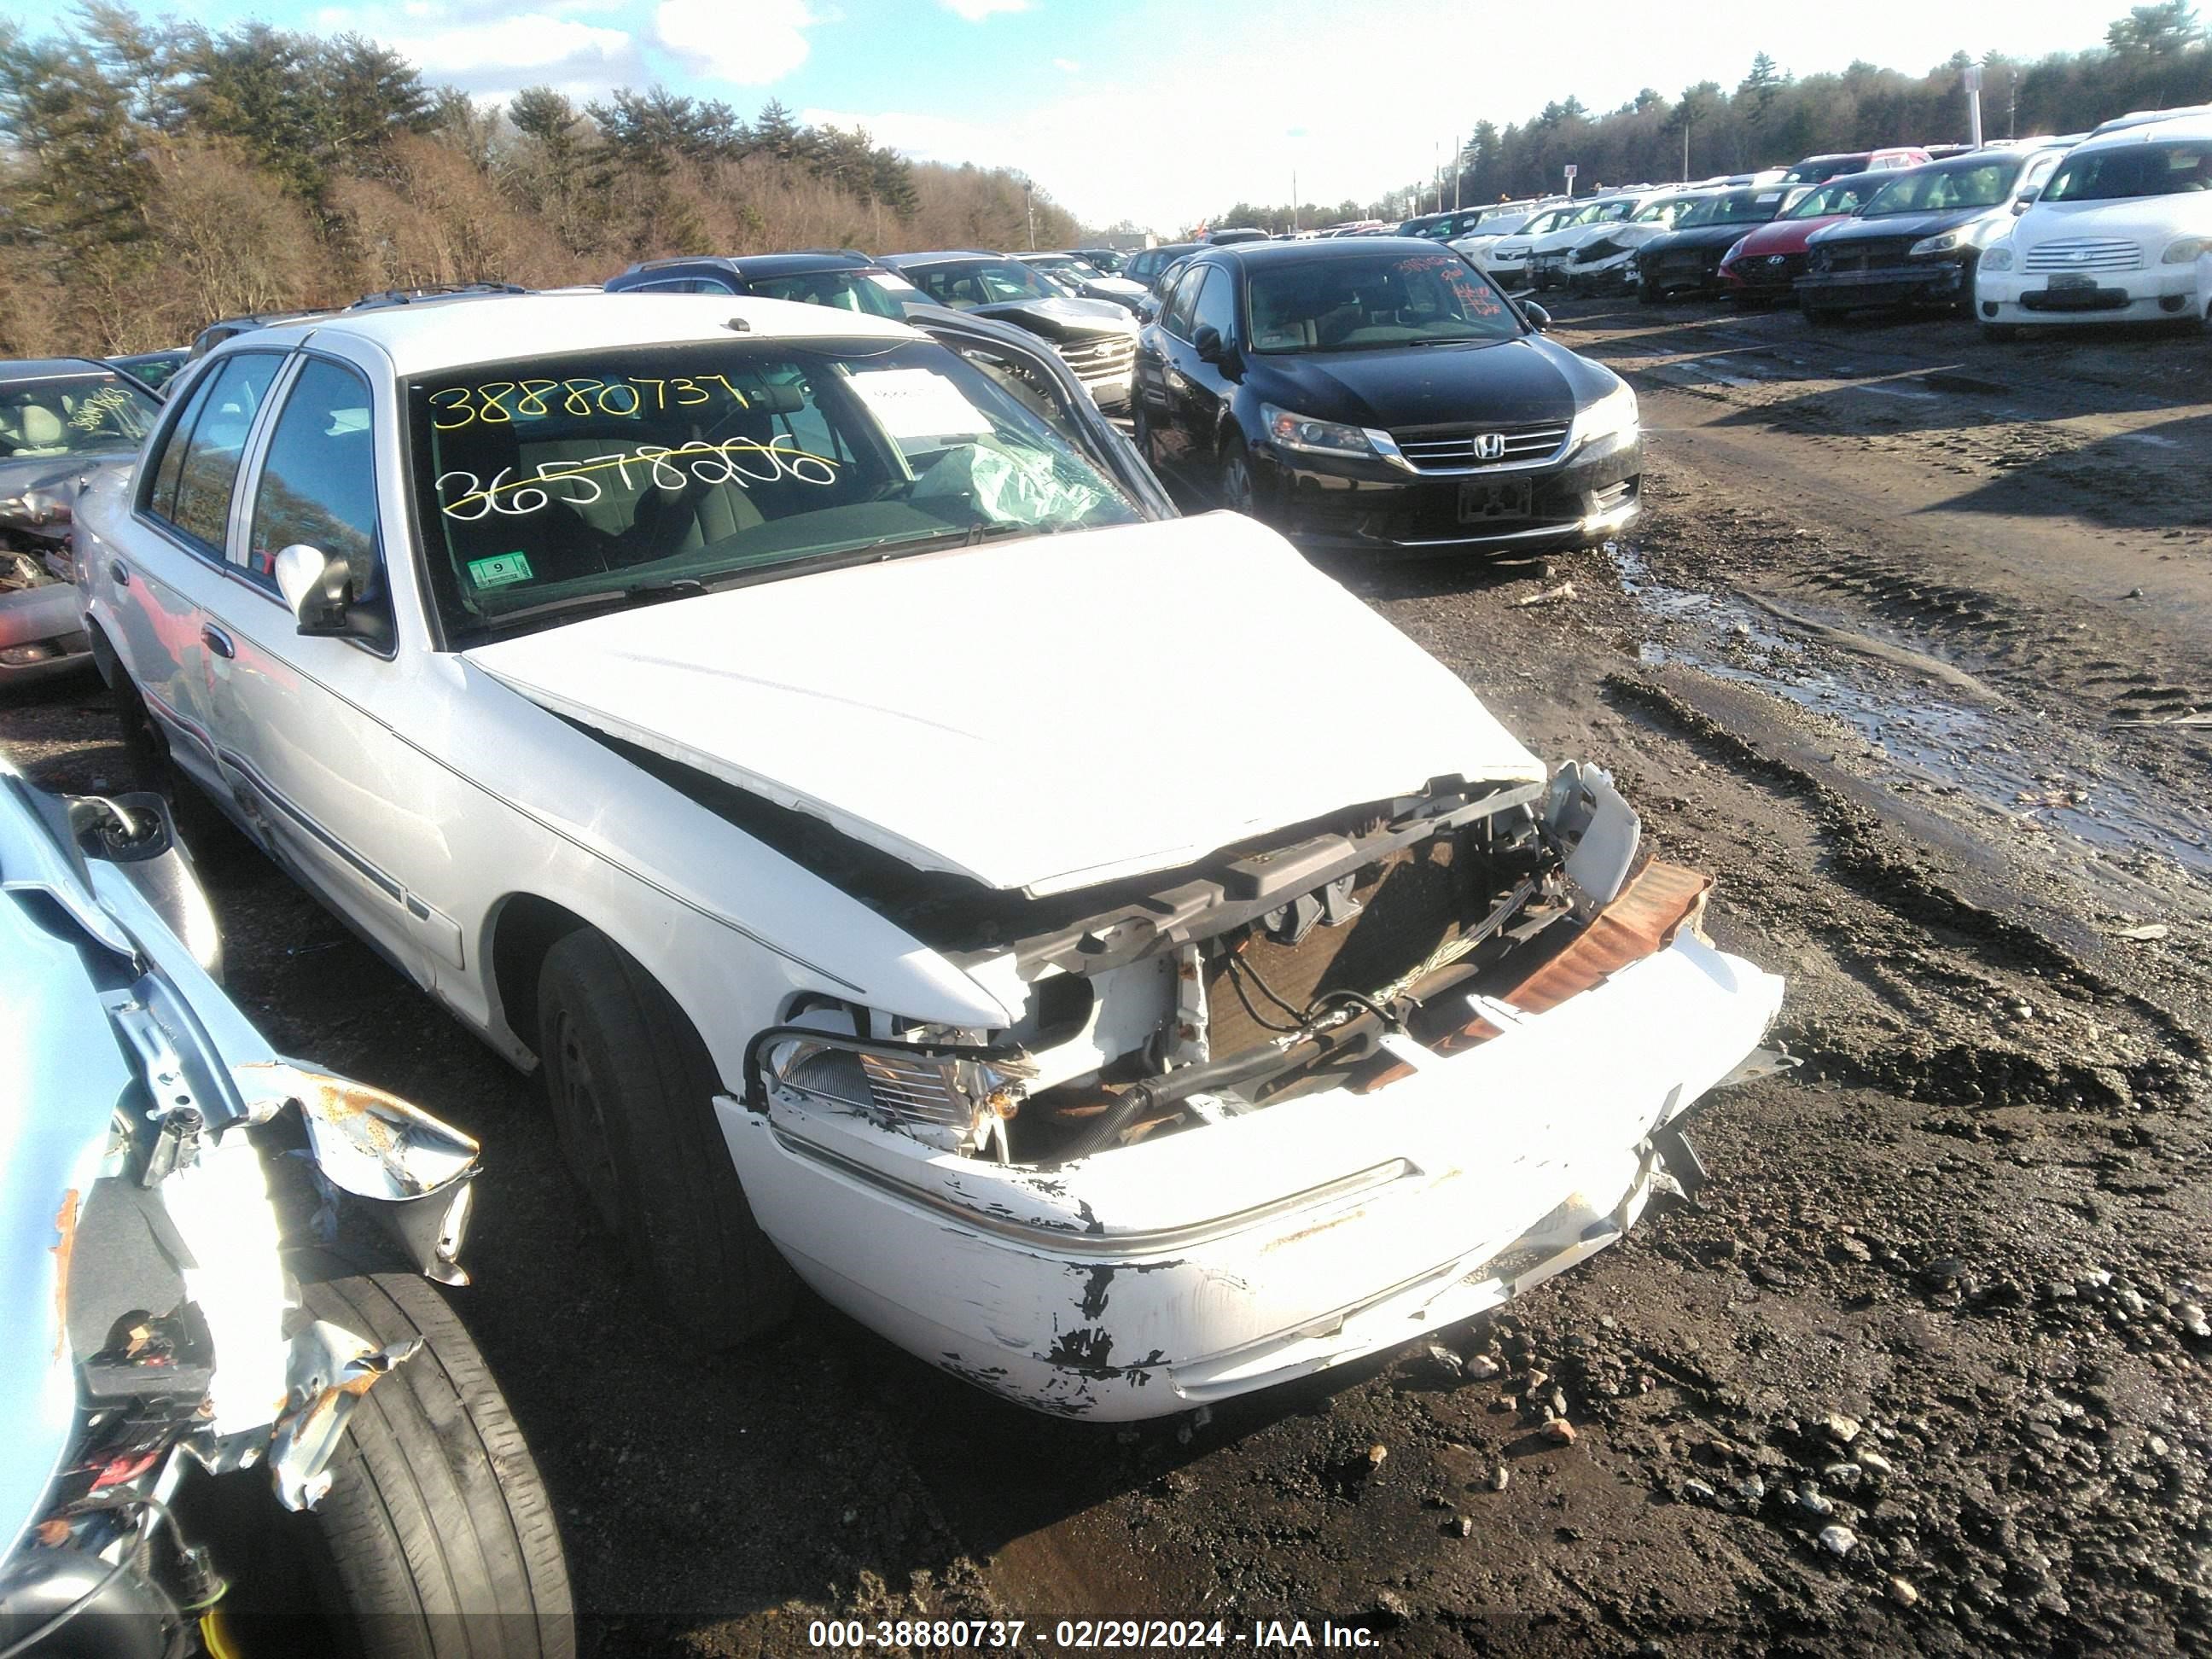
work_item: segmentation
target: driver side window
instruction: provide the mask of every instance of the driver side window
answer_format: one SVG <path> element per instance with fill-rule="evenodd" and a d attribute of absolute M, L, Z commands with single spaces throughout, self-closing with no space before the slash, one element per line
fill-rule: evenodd
<path fill-rule="evenodd" d="M 1213 327 L 1224 344 L 1235 344 L 1237 340 L 1234 277 L 1225 268 L 1214 268 L 1198 296 L 1191 314 L 1190 337 L 1194 339 L 1200 328 Z"/>
<path fill-rule="evenodd" d="M 313 358 L 302 367 L 273 429 L 252 509 L 244 574 L 273 592 L 275 556 L 287 546 L 303 543 L 347 562 L 357 599 L 371 599 L 381 591 L 370 389 L 353 371 L 325 360 Z"/>
<path fill-rule="evenodd" d="M 1200 284 L 1205 281 L 1210 267 L 1193 264 L 1180 276 L 1161 314 L 1161 327 L 1178 339 L 1190 339 L 1193 325 L 1192 319 Z"/>

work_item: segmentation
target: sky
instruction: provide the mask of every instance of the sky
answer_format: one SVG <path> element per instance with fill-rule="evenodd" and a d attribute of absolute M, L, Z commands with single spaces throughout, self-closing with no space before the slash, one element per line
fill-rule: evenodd
<path fill-rule="evenodd" d="M 196 0 L 191 15 L 217 29 L 252 18 L 314 33 L 359 32 L 397 47 L 431 80 L 495 99 L 532 83 L 553 84 L 580 100 L 655 82 L 752 113 L 774 97 L 810 121 L 854 125 L 917 159 L 1015 167 L 1094 227 L 1123 219 L 1170 232 L 1243 199 L 1262 204 L 1306 202 L 1367 199 L 1431 173 L 1478 118 L 1506 125 L 1570 95 L 1601 112 L 1651 85 L 1669 95 L 1708 77 L 1732 88 L 1762 50 L 1795 75 L 1841 69 L 1853 57 L 1918 74 L 1959 50 L 2026 57 L 2094 46 L 2130 0 L 1856 0 L 1848 9 L 1759 0 L 1703 0 L 1692 9 L 1643 0 Z M 0 11 L 40 30 L 52 8 L 0 0 Z"/>

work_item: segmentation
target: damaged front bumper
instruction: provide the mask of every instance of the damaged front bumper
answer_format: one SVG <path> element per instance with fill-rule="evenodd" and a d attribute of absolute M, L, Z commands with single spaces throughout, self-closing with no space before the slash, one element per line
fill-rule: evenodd
<path fill-rule="evenodd" d="M 961 1158 L 849 1115 L 820 1113 L 778 1094 L 763 1113 L 722 1096 L 716 1113 L 758 1221 L 823 1297 L 944 1369 L 1035 1409 L 1106 1420 L 1146 1419 L 1272 1385 L 1421 1334 L 1487 1310 L 1621 1237 L 1663 1176 L 1668 1126 L 1753 1052 L 1780 1004 L 1782 981 L 1711 946 L 1685 926 L 1666 945 L 1540 1013 L 1483 997 L 1464 1000 L 1486 1039 L 1448 1055 L 1399 1036 L 1384 1040 L 1404 1071 L 1373 1093 L 1335 1088 L 1043 1172 Z"/>

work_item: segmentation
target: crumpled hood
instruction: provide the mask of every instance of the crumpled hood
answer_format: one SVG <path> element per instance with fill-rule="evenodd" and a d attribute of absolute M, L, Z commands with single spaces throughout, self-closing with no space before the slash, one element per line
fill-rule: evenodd
<path fill-rule="evenodd" d="M 1115 301 L 1077 297 L 1057 297 L 1046 299 L 1012 301 L 968 307 L 969 314 L 1005 321 L 1052 339 L 1085 338 L 1103 334 L 1133 334 L 1135 324 L 1127 309 Z"/>
<path fill-rule="evenodd" d="M 1307 562 L 1276 533 L 1240 515 L 1200 517 L 1002 542 L 801 576 L 620 612 L 467 650 L 466 659 L 544 708 L 804 812 L 923 869 L 957 872 L 994 888 L 1051 892 L 1184 864 L 1226 845 L 1352 805 L 1419 793 L 1431 778 L 1537 781 L 1546 771 L 1454 675 Z"/>

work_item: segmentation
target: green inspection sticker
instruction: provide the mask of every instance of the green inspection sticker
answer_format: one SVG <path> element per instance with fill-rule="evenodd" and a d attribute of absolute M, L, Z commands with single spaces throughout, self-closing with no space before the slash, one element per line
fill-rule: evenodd
<path fill-rule="evenodd" d="M 519 551 L 470 562 L 466 567 L 472 583 L 478 588 L 496 587 L 531 580 L 532 574 L 526 555 Z"/>

